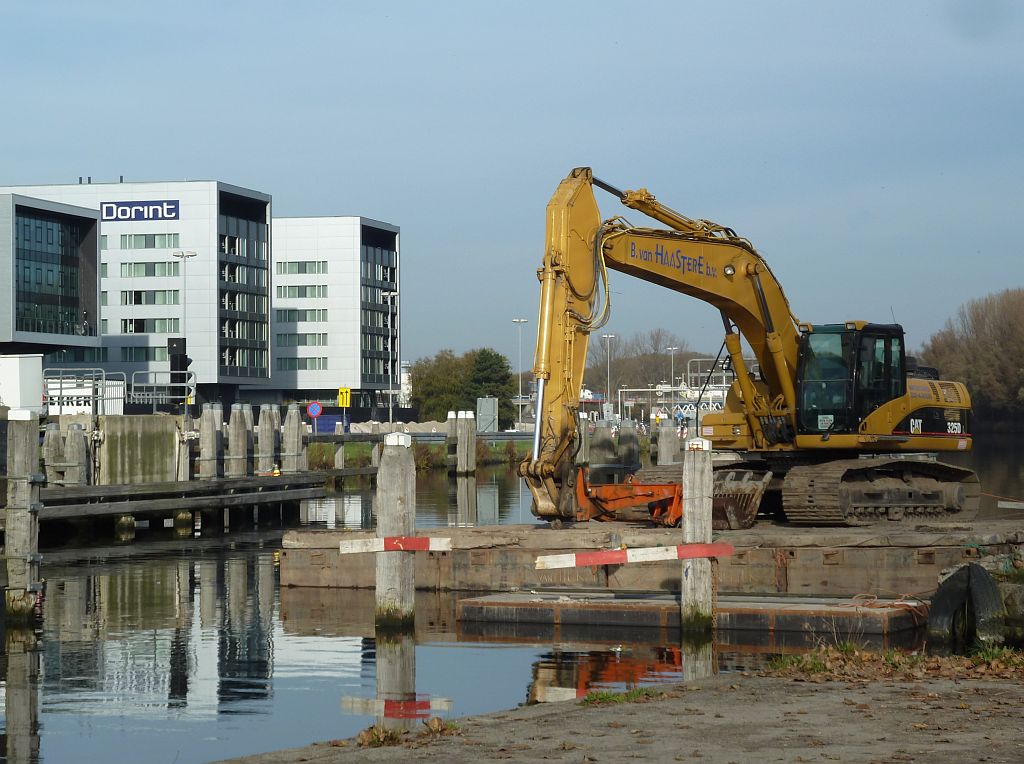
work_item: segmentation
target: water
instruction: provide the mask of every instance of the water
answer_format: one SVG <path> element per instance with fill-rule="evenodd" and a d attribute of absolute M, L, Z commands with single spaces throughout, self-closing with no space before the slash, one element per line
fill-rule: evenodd
<path fill-rule="evenodd" d="M 170 531 L 141 531 L 136 544 L 46 551 L 41 573 L 47 580 L 47 596 L 38 644 L 28 635 L 9 633 L 3 660 L 4 749 L 8 761 L 194 762 L 267 751 L 352 735 L 376 721 L 386 699 L 390 713 L 408 716 L 411 726 L 430 715 L 453 717 L 506 709 L 520 704 L 572 698 L 596 688 L 618 690 L 705 675 L 715 670 L 755 670 L 778 649 L 720 642 L 702 646 L 678 644 L 659 632 L 596 630 L 576 642 L 557 641 L 541 630 L 525 635 L 455 624 L 452 600 L 439 593 L 420 594 L 417 640 L 378 643 L 372 636 L 373 592 L 279 588 L 275 554 L 280 546 L 281 529 L 263 529 L 216 537 L 174 540 Z M 528 493 L 509 470 L 482 470 L 474 483 L 453 484 L 441 473 L 421 477 L 416 488 L 420 526 L 531 522 Z M 1018 500 L 1024 493 L 1021 449 L 1008 438 L 1002 445 L 988 440 L 970 456 L 985 482 L 984 512 L 1013 512 L 996 508 L 997 496 Z M 308 505 L 303 514 L 306 524 L 361 528 L 368 520 L 372 494 L 366 487 L 353 489 L 335 501 Z M 378 664 L 382 681 L 405 665 L 405 686 L 378 694 Z"/>

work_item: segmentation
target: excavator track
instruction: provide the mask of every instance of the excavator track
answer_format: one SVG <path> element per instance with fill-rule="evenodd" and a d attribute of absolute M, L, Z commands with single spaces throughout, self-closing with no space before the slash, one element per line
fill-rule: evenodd
<path fill-rule="evenodd" d="M 960 512 L 972 514 L 979 508 L 980 486 L 977 476 L 971 470 L 935 461 L 874 457 L 832 461 L 791 466 L 785 475 L 782 490 L 783 509 L 788 522 L 801 525 L 861 525 L 882 520 L 913 520 L 947 517 Z"/>

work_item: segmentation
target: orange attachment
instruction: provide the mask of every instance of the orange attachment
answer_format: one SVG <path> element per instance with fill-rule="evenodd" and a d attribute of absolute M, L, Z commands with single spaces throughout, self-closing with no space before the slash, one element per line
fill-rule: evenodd
<path fill-rule="evenodd" d="M 625 482 L 616 484 L 591 484 L 587 467 L 580 467 L 576 482 L 577 521 L 597 520 L 602 521 L 614 521 L 618 511 L 646 505 L 652 521 L 658 524 L 671 527 L 679 524 L 682 517 L 682 486 L 677 483 L 634 483 L 631 475 Z"/>

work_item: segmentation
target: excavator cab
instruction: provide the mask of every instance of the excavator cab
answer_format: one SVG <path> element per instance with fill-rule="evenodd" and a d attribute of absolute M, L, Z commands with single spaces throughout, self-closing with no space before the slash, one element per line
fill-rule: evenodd
<path fill-rule="evenodd" d="M 798 400 L 798 432 L 802 434 L 820 434 L 826 437 L 832 434 L 856 433 L 862 420 L 881 405 L 904 395 L 906 390 L 906 366 L 902 326 L 849 322 L 845 324 L 802 327 L 797 378 Z"/>

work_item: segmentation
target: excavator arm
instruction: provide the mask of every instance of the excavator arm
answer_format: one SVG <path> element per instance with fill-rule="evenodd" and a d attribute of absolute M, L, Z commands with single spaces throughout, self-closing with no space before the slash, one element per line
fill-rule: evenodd
<path fill-rule="evenodd" d="M 561 183 L 547 206 L 546 243 L 542 267 L 538 271 L 541 293 L 534 372 L 537 382 L 536 427 L 531 455 L 519 466 L 534 496 L 534 513 L 543 518 L 574 518 L 573 489 L 578 477 L 573 460 L 579 443 L 578 408 L 590 333 L 604 325 L 608 316 L 607 268 L 616 270 L 711 303 L 719 309 L 726 332 L 726 345 L 737 379 L 730 409 L 717 416 L 736 434 L 731 446 L 764 450 L 793 441 L 796 425 L 796 397 L 793 381 L 796 377 L 799 329 L 779 282 L 753 246 L 730 229 L 702 220 L 692 220 L 660 204 L 647 190 L 623 192 L 593 177 L 590 168 L 576 168 Z M 617 217 L 603 222 L 593 191 L 595 185 L 613 194 L 625 204 L 665 224 L 669 229 L 638 228 Z M 746 371 L 740 336 L 746 339 L 758 361 L 763 379 L 755 381 Z"/>

